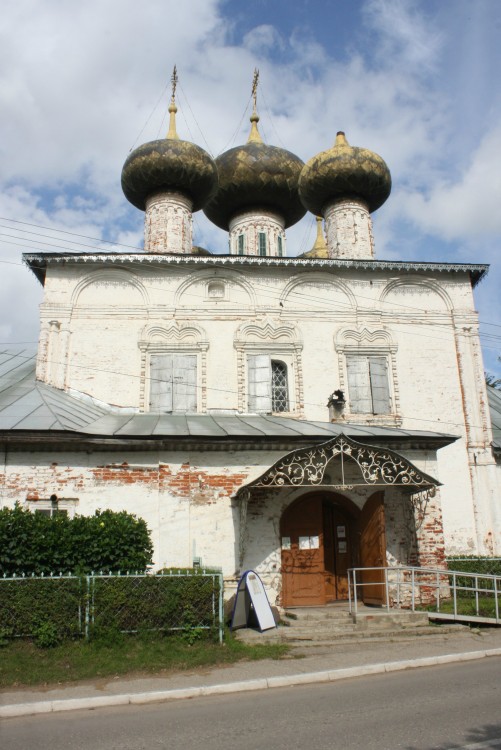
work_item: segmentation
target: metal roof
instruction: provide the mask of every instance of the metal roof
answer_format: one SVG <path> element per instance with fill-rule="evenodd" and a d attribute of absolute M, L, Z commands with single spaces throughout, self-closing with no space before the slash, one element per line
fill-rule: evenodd
<path fill-rule="evenodd" d="M 150 254 L 142 252 L 132 253 L 29 253 L 23 254 L 23 260 L 43 285 L 47 267 L 52 264 L 63 265 L 80 265 L 84 264 L 117 265 L 138 264 L 159 266 L 164 265 L 197 265 L 202 267 L 219 266 L 237 266 L 294 267 L 318 270 L 332 270 L 351 269 L 377 271 L 394 271 L 435 273 L 439 272 L 468 273 L 473 287 L 488 273 L 489 264 L 458 264 L 438 262 L 425 262 L 361 259 L 333 259 L 296 257 L 246 256 L 210 254 L 206 256 L 178 254 Z"/>
<path fill-rule="evenodd" d="M 34 433 L 47 435 L 61 433 L 107 438 L 149 440 L 159 438 L 181 440 L 190 438 L 218 442 L 235 440 L 260 443 L 264 438 L 284 441 L 304 438 L 326 440 L 342 433 L 358 440 L 419 441 L 444 445 L 453 441 L 455 437 L 439 433 L 418 431 L 389 427 L 310 421 L 274 416 L 250 414 L 173 414 L 133 413 L 96 402 L 88 396 L 70 394 L 35 380 L 36 355 L 28 350 L 14 351 L 2 350 L 0 354 L 0 433 L 7 433 L 12 437 Z"/>
<path fill-rule="evenodd" d="M 496 451 L 501 451 L 501 391 L 491 386 L 487 386 L 488 401 L 490 410 L 493 433 L 493 446 Z"/>

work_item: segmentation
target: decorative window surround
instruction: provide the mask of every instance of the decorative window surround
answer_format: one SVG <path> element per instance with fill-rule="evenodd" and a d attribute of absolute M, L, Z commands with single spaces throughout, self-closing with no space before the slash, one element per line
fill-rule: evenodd
<path fill-rule="evenodd" d="M 295 327 L 272 319 L 267 318 L 259 322 L 242 324 L 236 333 L 234 344 L 237 354 L 238 400 L 238 412 L 243 413 L 247 412 L 248 406 L 248 355 L 255 355 L 264 354 L 269 356 L 271 360 L 280 360 L 287 366 L 289 397 L 289 414 L 300 417 L 304 409 L 304 393 L 302 357 L 303 346 L 300 335 Z"/>
<path fill-rule="evenodd" d="M 206 299 L 211 300 L 218 301 L 227 299 L 227 287 L 223 280 L 213 280 L 208 282 L 206 289 Z"/>
<path fill-rule="evenodd" d="M 365 327 L 359 330 L 343 328 L 336 334 L 335 347 L 338 357 L 339 389 L 348 395 L 346 407 L 341 418 L 348 421 L 352 418 L 357 421 L 362 421 L 366 423 L 398 426 L 403 423 L 400 414 L 400 395 L 397 374 L 396 357 L 397 347 L 387 330 L 381 329 L 370 330 Z M 386 357 L 388 364 L 388 382 L 391 412 L 387 414 L 359 413 L 350 410 L 350 403 L 347 364 L 346 358 L 350 356 L 373 357 Z"/>
<path fill-rule="evenodd" d="M 201 327 L 192 323 L 181 323 L 173 322 L 166 327 L 156 326 L 148 326 L 143 332 L 138 345 L 141 352 L 140 397 L 140 411 L 144 412 L 149 410 L 150 377 L 149 373 L 150 355 L 155 354 L 163 354 L 167 353 L 180 354 L 193 354 L 197 356 L 197 398 L 198 412 L 207 413 L 207 353 L 209 346 L 207 335 Z"/>

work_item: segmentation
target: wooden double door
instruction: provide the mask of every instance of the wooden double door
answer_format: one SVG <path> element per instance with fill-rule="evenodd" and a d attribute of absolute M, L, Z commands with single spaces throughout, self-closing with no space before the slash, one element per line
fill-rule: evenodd
<path fill-rule="evenodd" d="M 369 499 L 361 512 L 347 499 L 338 495 L 325 495 L 315 493 L 293 503 L 283 514 L 281 523 L 282 601 L 283 606 L 317 606 L 348 599 L 348 569 L 352 567 L 384 565 L 385 549 L 383 493 L 377 493 Z M 378 586 L 370 591 L 374 599 L 382 597 Z"/>

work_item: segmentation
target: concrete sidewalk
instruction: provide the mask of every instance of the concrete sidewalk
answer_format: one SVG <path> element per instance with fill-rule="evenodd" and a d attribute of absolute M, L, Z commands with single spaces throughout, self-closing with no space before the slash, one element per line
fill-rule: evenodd
<path fill-rule="evenodd" d="M 218 668 L 206 668 L 157 676 L 134 678 L 110 678 L 74 685 L 26 690 L 7 690 L 0 694 L 0 717 L 4 718 L 50 712 L 156 702 L 251 690 L 257 690 L 319 682 L 326 682 L 372 674 L 489 657 L 501 657 L 501 627 L 443 635 L 423 636 L 402 639 L 354 642 L 319 650 L 295 648 L 289 658 L 238 663 Z"/>

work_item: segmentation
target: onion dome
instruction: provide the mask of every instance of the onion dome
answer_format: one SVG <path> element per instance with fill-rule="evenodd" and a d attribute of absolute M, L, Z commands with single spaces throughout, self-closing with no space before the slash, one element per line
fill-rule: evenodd
<path fill-rule="evenodd" d="M 317 228 L 317 232 L 315 241 L 313 247 L 308 251 L 302 254 L 300 257 L 305 258 L 329 258 L 328 247 L 325 238 L 322 225 L 323 221 L 321 216 L 316 216 Z"/>
<path fill-rule="evenodd" d="M 145 210 L 147 198 L 152 194 L 163 191 L 174 191 L 186 195 L 193 203 L 192 211 L 195 212 L 203 207 L 217 186 L 217 170 L 214 161 L 205 150 L 188 141 L 180 140 L 176 131 L 175 116 L 177 109 L 174 98 L 175 86 L 169 108 L 170 118 L 170 127 L 166 138 L 153 141 L 141 145 L 130 154 L 124 163 L 121 179 L 122 189 L 128 201 L 141 210 Z"/>
<path fill-rule="evenodd" d="M 299 193 L 304 206 L 316 215 L 322 214 L 327 204 L 343 200 L 361 200 L 367 204 L 369 212 L 377 210 L 387 199 L 391 190 L 391 177 L 388 167 L 382 158 L 368 149 L 349 146 L 344 133 L 339 131 L 334 146 L 309 160 L 302 171 L 299 182 Z"/>
<path fill-rule="evenodd" d="M 304 164 L 300 158 L 285 149 L 264 144 L 257 128 L 259 118 L 254 107 L 251 119 L 251 130 L 247 143 L 229 150 L 216 158 L 219 182 L 219 188 L 203 210 L 209 220 L 222 229 L 228 230 L 231 219 L 236 215 L 249 211 L 268 210 L 282 216 L 285 228 L 294 224 L 304 216 L 305 210 L 298 195 L 298 179 Z"/>

